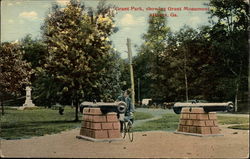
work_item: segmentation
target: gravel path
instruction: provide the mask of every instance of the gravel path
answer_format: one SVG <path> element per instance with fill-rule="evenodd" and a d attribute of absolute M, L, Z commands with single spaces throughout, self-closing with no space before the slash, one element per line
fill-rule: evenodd
<path fill-rule="evenodd" d="M 17 140 L 1 140 L 1 147 L 3 156 L 8 157 L 49 157 L 53 158 L 56 157 L 63 158 L 61 157 L 74 158 L 148 158 L 224 158 L 247 158 L 249 154 L 249 131 L 228 129 L 221 126 L 221 133 L 225 136 L 209 137 L 202 137 L 182 135 L 164 131 L 138 132 L 133 135 L 135 140 L 131 143 L 128 139 L 114 142 L 92 142 L 79 139 L 76 138 L 80 130 L 79 128 L 53 135 L 47 135 L 40 137 L 34 137 L 29 139 Z"/>
<path fill-rule="evenodd" d="M 189 136 L 180 134 L 175 134 L 172 132 L 161 131 L 139 132 L 134 133 L 134 140 L 131 144 L 128 139 L 114 142 L 92 142 L 76 138 L 80 131 L 79 128 L 51 135 L 47 135 L 39 137 L 34 137 L 29 139 L 15 140 L 1 140 L 0 154 L 2 153 L 1 157 L 36 157 L 41 158 L 45 157 L 52 158 L 58 157 L 59 158 L 247 158 L 249 155 L 249 130 L 240 130 L 228 129 L 226 125 L 220 125 L 221 133 L 224 136 L 208 137 Z M 155 116 L 151 120 L 154 118 L 159 118 L 166 113 L 174 113 L 169 110 L 154 109 L 149 111 Z M 136 111 L 147 112 L 150 110 L 143 109 L 139 109 Z M 145 120 L 136 123 L 139 124 L 149 120 Z"/>

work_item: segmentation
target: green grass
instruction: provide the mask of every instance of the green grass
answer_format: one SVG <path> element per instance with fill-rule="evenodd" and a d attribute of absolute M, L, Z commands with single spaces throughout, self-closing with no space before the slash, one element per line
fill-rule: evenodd
<path fill-rule="evenodd" d="M 149 113 L 140 112 L 136 112 L 134 113 L 135 119 L 136 120 L 141 120 L 148 119 L 153 117 L 154 116 Z"/>
<path fill-rule="evenodd" d="M 73 109 L 69 107 L 65 107 L 64 115 L 60 115 L 57 110 L 46 109 L 24 110 L 23 111 L 19 110 L 6 110 L 5 115 L 1 117 L 1 138 L 6 139 L 15 139 L 28 138 L 34 136 L 42 136 L 46 134 L 48 134 L 59 133 L 59 132 L 75 128 L 80 126 L 80 122 L 73 122 L 74 118 L 75 109 Z M 81 119 L 81 114 L 79 114 L 79 119 Z"/>
<path fill-rule="evenodd" d="M 249 123 L 249 118 L 243 117 L 236 117 L 222 116 L 218 116 L 218 122 L 223 125 L 230 124 L 244 124 Z"/>
<path fill-rule="evenodd" d="M 238 125 L 230 126 L 227 128 L 236 129 L 245 130 L 249 130 L 249 124 L 240 124 Z"/>
<path fill-rule="evenodd" d="M 177 129 L 179 121 L 179 115 L 175 114 L 166 114 L 166 115 L 159 119 L 146 122 L 139 126 L 134 127 L 134 131 L 149 131 L 158 130 L 173 131 Z"/>

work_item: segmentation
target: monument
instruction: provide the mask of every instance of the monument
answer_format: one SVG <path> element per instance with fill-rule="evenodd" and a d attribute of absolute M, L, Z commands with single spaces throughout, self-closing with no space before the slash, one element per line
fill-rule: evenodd
<path fill-rule="evenodd" d="M 25 102 L 22 107 L 19 107 L 20 110 L 23 110 L 28 107 L 28 108 L 32 107 L 36 107 L 32 101 L 31 96 L 31 89 L 32 91 L 31 87 L 27 86 L 26 89 L 26 98 Z"/>

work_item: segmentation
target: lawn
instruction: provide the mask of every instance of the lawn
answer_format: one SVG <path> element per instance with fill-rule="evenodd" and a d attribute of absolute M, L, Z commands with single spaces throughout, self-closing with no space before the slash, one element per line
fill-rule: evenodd
<path fill-rule="evenodd" d="M 167 115 L 163 115 L 162 118 L 159 119 L 146 122 L 141 125 L 134 127 L 134 131 L 147 131 L 160 130 L 171 131 L 175 131 L 177 129 L 179 121 L 179 116 L 181 115 L 173 114 L 165 114 Z"/>
<path fill-rule="evenodd" d="M 153 117 L 154 116 L 149 113 L 140 112 L 136 112 L 134 113 L 135 119 L 136 120 L 141 120 L 148 119 Z"/>
<path fill-rule="evenodd" d="M 174 131 L 177 129 L 179 122 L 179 115 L 175 114 L 167 114 L 165 115 L 159 119 L 146 122 L 139 126 L 134 127 L 134 131 L 146 131 L 161 130 L 170 131 Z M 234 117 L 222 116 L 218 116 L 218 122 L 223 125 L 226 124 L 237 124 L 239 125 L 229 126 L 228 128 L 245 130 L 249 130 L 249 118 L 241 117 Z"/>
<path fill-rule="evenodd" d="M 1 138 L 6 139 L 17 139 L 28 138 L 34 136 L 42 136 L 46 134 L 51 134 L 58 133 L 62 131 L 73 129 L 79 127 L 81 121 L 77 122 L 73 122 L 75 114 L 75 109 L 69 107 L 65 107 L 64 115 L 60 115 L 57 110 L 41 108 L 42 109 L 26 110 L 22 111 L 18 110 L 6 109 L 4 116 L 1 116 Z M 179 121 L 179 115 L 175 114 L 165 114 L 159 119 L 145 122 L 140 125 L 135 127 L 133 131 L 148 131 L 157 130 L 174 131 L 177 129 Z M 218 116 L 218 120 L 220 124 L 237 124 L 239 125 L 230 126 L 229 128 L 249 130 L 249 124 L 248 118 L 240 117 L 232 117 Z M 148 119 L 154 117 L 149 113 L 135 112 L 135 120 L 139 120 Z M 79 112 L 79 120 L 82 116 Z"/>
<path fill-rule="evenodd" d="M 222 116 L 218 116 L 218 122 L 223 125 L 230 124 L 244 124 L 249 123 L 249 118 L 243 117 L 236 117 Z"/>
<path fill-rule="evenodd" d="M 1 138 L 8 139 L 14 139 L 27 138 L 33 136 L 41 136 L 47 134 L 59 133 L 59 132 L 75 128 L 80 126 L 80 121 L 78 122 L 73 122 L 75 114 L 75 109 L 73 109 L 69 107 L 65 107 L 64 115 L 60 115 L 57 110 L 47 109 L 41 108 L 43 109 L 27 110 L 22 111 L 18 110 L 9 110 L 11 109 L 6 110 L 5 115 L 1 117 Z M 79 112 L 79 119 L 81 119 L 81 115 Z"/>
<path fill-rule="evenodd" d="M 58 110 L 41 108 L 40 109 L 26 110 L 22 111 L 18 110 L 10 109 L 7 108 L 4 116 L 1 116 L 1 138 L 6 139 L 17 139 L 28 138 L 34 136 L 42 136 L 46 134 L 51 134 L 58 133 L 62 131 L 68 130 L 80 127 L 81 121 L 77 122 L 73 122 L 75 115 L 75 109 L 68 106 L 66 106 L 64 111 L 64 115 L 59 115 Z M 139 120 L 151 118 L 152 116 L 151 114 L 139 112 L 135 112 L 135 120 Z M 79 112 L 79 120 L 83 116 Z"/>

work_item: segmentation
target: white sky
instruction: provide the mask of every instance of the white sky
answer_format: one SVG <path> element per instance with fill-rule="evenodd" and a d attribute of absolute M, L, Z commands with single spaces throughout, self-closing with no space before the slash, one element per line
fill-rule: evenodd
<path fill-rule="evenodd" d="M 115 24 L 120 30 L 111 37 L 115 48 L 120 52 L 122 58 L 127 58 L 127 52 L 126 39 L 130 38 L 132 42 L 132 46 L 135 44 L 139 45 L 143 42 L 141 38 L 142 34 L 146 33 L 148 25 L 147 22 L 149 14 L 154 12 L 146 11 L 146 7 L 156 8 L 160 7 L 162 8 L 166 8 L 170 7 L 175 8 L 181 7 L 183 10 L 183 7 L 198 8 L 207 8 L 203 5 L 209 1 L 207 0 L 140 0 L 107 0 L 108 3 L 114 5 L 118 7 L 140 7 L 144 9 L 144 11 L 118 11 L 115 20 L 117 20 Z M 41 34 L 40 28 L 44 18 L 52 4 L 57 2 L 62 5 L 64 5 L 69 1 L 67 0 L 3 0 L 1 2 L 1 41 L 13 41 L 22 39 L 26 34 L 31 34 L 33 38 L 39 38 Z M 167 17 L 168 24 L 172 31 L 176 31 L 185 24 L 190 26 L 196 28 L 201 25 L 208 25 L 208 14 L 204 11 L 167 11 L 164 13 L 169 14 L 172 12 L 178 15 L 178 17 Z M 99 1 L 93 0 L 81 0 L 87 6 L 95 7 Z M 133 46 L 132 51 L 135 56 L 136 50 Z"/>

